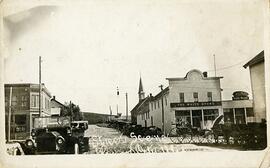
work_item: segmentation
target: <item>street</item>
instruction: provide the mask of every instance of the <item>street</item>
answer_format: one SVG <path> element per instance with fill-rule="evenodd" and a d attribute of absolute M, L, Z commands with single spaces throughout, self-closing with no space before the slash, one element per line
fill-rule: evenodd
<path fill-rule="evenodd" d="M 176 144 L 172 143 L 169 137 L 159 137 L 143 138 L 134 136 L 130 137 L 125 136 L 120 133 L 116 130 L 112 128 L 102 127 L 95 125 L 89 125 L 89 129 L 85 131 L 85 136 L 90 137 L 89 142 L 90 147 L 90 151 L 85 154 L 89 154 L 120 153 L 155 153 L 180 152 L 203 151 L 216 151 L 235 150 L 233 149 L 223 149 L 214 147 L 204 146 L 200 146 L 193 144 Z"/>

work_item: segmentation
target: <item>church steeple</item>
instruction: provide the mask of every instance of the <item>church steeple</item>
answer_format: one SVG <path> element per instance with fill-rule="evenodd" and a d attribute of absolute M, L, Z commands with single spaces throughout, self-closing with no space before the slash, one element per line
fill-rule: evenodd
<path fill-rule="evenodd" d="M 145 94 L 143 90 L 143 88 L 141 76 L 140 75 L 139 88 L 138 94 L 139 98 L 139 102 L 140 101 L 145 98 Z"/>

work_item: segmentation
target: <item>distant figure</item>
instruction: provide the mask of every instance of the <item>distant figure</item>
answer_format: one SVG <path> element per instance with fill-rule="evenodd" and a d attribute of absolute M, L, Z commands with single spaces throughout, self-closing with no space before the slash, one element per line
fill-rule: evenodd
<path fill-rule="evenodd" d="M 229 141 L 230 134 L 232 130 L 232 124 L 233 124 L 228 116 L 226 123 L 225 121 L 224 124 L 224 136 L 227 143 L 228 145 Z"/>

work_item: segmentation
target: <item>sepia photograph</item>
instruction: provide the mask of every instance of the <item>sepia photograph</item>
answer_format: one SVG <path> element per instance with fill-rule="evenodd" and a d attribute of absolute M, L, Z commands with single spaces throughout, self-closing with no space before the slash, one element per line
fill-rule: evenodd
<path fill-rule="evenodd" d="M 100 156 L 109 157 L 129 157 L 149 159 L 149 163 L 134 166 L 134 161 L 125 160 L 125 164 L 108 165 L 113 159 L 109 160 L 107 166 L 128 167 L 157 167 L 162 165 L 151 163 L 152 158 L 168 158 L 172 153 L 173 167 L 186 167 L 188 163 L 175 159 L 179 155 L 189 155 L 189 163 L 198 156 L 217 153 L 217 156 L 232 157 L 234 153 L 254 159 L 251 163 L 238 159 L 228 165 L 258 167 L 266 160 L 264 152 L 268 150 L 267 145 L 267 129 L 269 122 L 269 108 L 267 113 L 267 97 L 269 90 L 269 75 L 267 71 L 269 67 L 268 49 L 265 44 L 269 35 L 267 29 L 269 2 L 262 0 L 213 1 L 209 0 L 197 1 L 175 0 L 169 1 L 161 0 L 155 1 L 151 0 L 127 1 L 122 0 L 56 1 L 25 1 L 1 0 L 1 19 L 1 114 L 3 150 L 10 161 L 20 159 L 39 156 L 46 161 L 46 157 L 85 158 Z M 208 166 L 197 162 L 190 167 L 206 167 Z M 32 167 L 45 167 L 36 162 Z M 98 167 L 91 162 L 92 167 Z M 172 160 L 168 165 L 172 167 Z M 211 167 L 220 166 L 213 164 Z"/>

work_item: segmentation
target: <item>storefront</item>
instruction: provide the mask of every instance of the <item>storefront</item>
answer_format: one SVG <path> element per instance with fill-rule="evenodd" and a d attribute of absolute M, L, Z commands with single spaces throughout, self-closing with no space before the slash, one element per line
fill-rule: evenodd
<path fill-rule="evenodd" d="M 189 107 L 184 107 L 180 108 L 174 107 L 173 109 L 175 118 L 174 121 L 176 123 L 180 123 L 182 122 L 186 124 L 190 124 L 193 128 L 194 127 L 202 129 L 208 129 L 212 127 L 213 122 L 218 116 L 222 114 L 222 110 L 221 105 L 219 106 L 209 107 L 209 106 Z"/>

